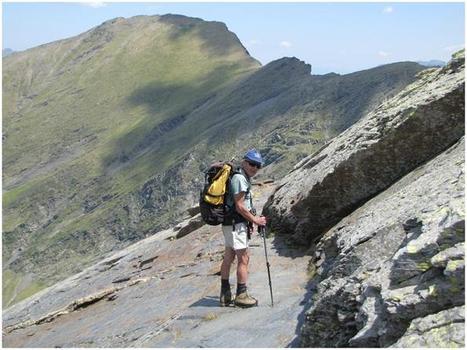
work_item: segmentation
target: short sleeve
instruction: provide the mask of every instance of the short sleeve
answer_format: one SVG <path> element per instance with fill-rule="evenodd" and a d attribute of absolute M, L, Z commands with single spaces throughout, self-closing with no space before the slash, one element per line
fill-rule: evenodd
<path fill-rule="evenodd" d="M 239 174 L 235 174 L 232 178 L 231 182 L 232 190 L 233 194 L 235 195 L 240 193 L 241 192 L 248 192 L 249 187 L 248 183 L 246 179 L 243 175 Z"/>

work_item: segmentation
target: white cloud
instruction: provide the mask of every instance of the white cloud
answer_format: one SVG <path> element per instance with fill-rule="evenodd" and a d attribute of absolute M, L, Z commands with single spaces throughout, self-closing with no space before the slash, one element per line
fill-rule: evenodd
<path fill-rule="evenodd" d="M 393 7 L 389 6 L 388 6 L 383 9 L 383 13 L 393 13 L 394 11 Z"/>
<path fill-rule="evenodd" d="M 105 2 L 101 1 L 92 1 L 88 2 L 81 2 L 82 5 L 87 6 L 94 8 L 99 8 L 107 6 L 107 4 Z"/>
<path fill-rule="evenodd" d="M 390 54 L 384 51 L 379 51 L 378 54 L 380 57 L 388 57 Z"/>
<path fill-rule="evenodd" d="M 280 44 L 281 47 L 288 48 L 292 47 L 292 43 L 288 41 L 281 41 Z"/>
<path fill-rule="evenodd" d="M 257 45 L 261 43 L 257 40 L 255 39 L 254 39 L 250 40 L 249 39 L 249 44 L 252 45 Z"/>

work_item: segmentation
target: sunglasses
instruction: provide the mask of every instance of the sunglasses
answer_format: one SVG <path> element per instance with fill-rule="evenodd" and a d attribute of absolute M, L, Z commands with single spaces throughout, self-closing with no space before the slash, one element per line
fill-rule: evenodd
<path fill-rule="evenodd" d="M 261 164 L 255 163 L 256 162 L 251 162 L 247 160 L 247 163 L 252 167 L 256 167 L 257 169 L 261 169 Z"/>

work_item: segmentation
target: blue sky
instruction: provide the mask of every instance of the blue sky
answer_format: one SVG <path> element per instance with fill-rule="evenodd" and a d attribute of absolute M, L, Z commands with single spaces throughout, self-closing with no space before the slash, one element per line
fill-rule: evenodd
<path fill-rule="evenodd" d="M 250 54 L 264 64 L 279 58 L 294 56 L 312 65 L 313 74 L 335 72 L 343 74 L 374 67 L 383 64 L 401 61 L 425 61 L 433 59 L 448 61 L 452 53 L 464 47 L 465 10 L 463 2 L 451 3 L 406 3 L 402 2 L 386 3 L 320 3 L 312 2 L 256 3 L 242 2 L 232 3 L 196 2 L 182 3 L 104 3 L 100 2 L 84 3 L 34 3 L 2 2 L 3 47 L 19 51 L 53 41 L 77 35 L 111 18 L 173 13 L 223 22 L 237 35 Z"/>

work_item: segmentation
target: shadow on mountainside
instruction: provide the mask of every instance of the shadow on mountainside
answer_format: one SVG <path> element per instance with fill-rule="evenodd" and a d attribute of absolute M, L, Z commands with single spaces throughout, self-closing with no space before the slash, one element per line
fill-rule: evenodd
<path fill-rule="evenodd" d="M 266 228 L 266 237 L 271 245 L 268 249 L 273 249 L 279 256 L 288 257 L 293 259 L 303 257 L 309 254 L 308 251 L 309 247 L 297 244 L 292 238 L 292 234 L 281 233 L 277 232 L 268 225 Z M 275 183 L 269 183 L 253 183 L 253 190 L 255 206 L 258 213 L 262 213 L 264 208 L 264 207 L 274 193 L 277 187 Z M 264 254 L 263 240 L 261 238 L 260 244 Z"/>
<path fill-rule="evenodd" d="M 164 81 L 156 81 L 136 89 L 126 99 L 124 105 L 128 106 L 132 112 L 128 117 L 133 118 L 136 122 L 111 141 L 107 155 L 103 159 L 102 165 L 106 172 L 120 170 L 124 167 L 128 167 L 133 161 L 147 153 L 153 154 L 158 153 L 158 164 L 166 164 L 168 159 L 175 159 L 193 147 L 193 145 L 203 140 L 202 131 L 205 125 L 212 125 L 217 119 L 225 117 L 216 111 L 197 113 L 198 110 L 212 100 L 217 93 L 218 87 L 225 83 L 228 76 L 238 74 L 235 67 L 224 64 L 213 69 L 192 81 L 183 81 L 169 84 Z"/>
<path fill-rule="evenodd" d="M 293 241 L 290 237 L 284 234 L 278 234 L 273 237 L 271 244 L 271 249 L 274 249 L 276 251 L 277 255 L 294 259 L 302 257 L 309 255 L 309 248 L 298 244 Z"/>

